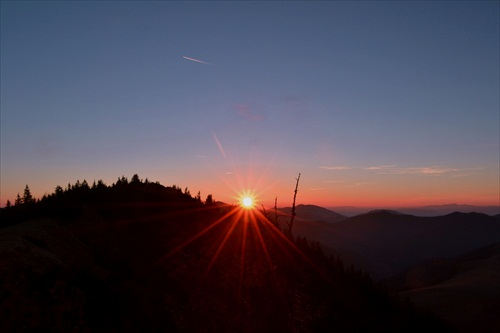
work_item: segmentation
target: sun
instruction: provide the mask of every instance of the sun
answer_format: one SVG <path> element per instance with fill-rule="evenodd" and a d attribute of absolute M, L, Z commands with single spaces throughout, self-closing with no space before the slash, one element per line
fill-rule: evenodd
<path fill-rule="evenodd" d="M 254 202 L 252 198 L 248 196 L 246 196 L 242 198 L 241 203 L 243 207 L 248 209 L 253 208 L 254 204 Z"/>
<path fill-rule="evenodd" d="M 254 190 L 243 190 L 239 192 L 235 198 L 239 204 L 240 207 L 246 210 L 251 210 L 255 208 L 258 205 L 259 201 L 258 197 L 255 192 Z"/>

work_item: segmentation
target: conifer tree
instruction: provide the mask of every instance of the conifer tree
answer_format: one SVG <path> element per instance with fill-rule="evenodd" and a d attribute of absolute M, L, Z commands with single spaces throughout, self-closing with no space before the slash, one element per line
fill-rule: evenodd
<path fill-rule="evenodd" d="M 141 181 L 138 175 L 139 174 L 134 174 L 132 178 L 131 179 L 130 183 L 132 184 L 136 184 L 141 183 Z"/>
<path fill-rule="evenodd" d="M 62 187 L 58 185 L 57 187 L 56 185 L 55 191 L 55 195 L 56 197 L 60 197 L 62 196 L 64 191 Z"/>
<path fill-rule="evenodd" d="M 24 190 L 23 199 L 23 203 L 25 204 L 29 204 L 34 203 L 34 200 L 30 192 L 29 186 L 27 184 Z"/>
<path fill-rule="evenodd" d="M 21 205 L 23 202 L 22 198 L 20 196 L 18 192 L 16 199 L 15 200 L 15 201 L 14 205 L 17 206 Z"/>

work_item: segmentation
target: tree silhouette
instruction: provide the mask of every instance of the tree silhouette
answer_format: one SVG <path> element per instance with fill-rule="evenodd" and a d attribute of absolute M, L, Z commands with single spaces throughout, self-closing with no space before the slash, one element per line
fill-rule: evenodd
<path fill-rule="evenodd" d="M 55 191 L 54 193 L 56 197 L 61 197 L 63 195 L 64 191 L 62 187 L 58 185 L 57 187 L 56 185 Z"/>
<path fill-rule="evenodd" d="M 96 187 L 97 189 L 101 189 L 106 188 L 106 186 L 104 182 L 100 179 L 97 181 L 97 185 Z"/>
<path fill-rule="evenodd" d="M 274 220 L 273 225 L 274 223 L 275 227 L 279 228 L 278 217 L 277 199 L 277 197 L 275 197 L 274 210 Z"/>
<path fill-rule="evenodd" d="M 132 178 L 131 179 L 130 183 L 132 184 L 136 184 L 141 183 L 141 181 L 138 175 L 139 174 L 134 174 Z"/>
<path fill-rule="evenodd" d="M 27 184 L 24 190 L 23 198 L 22 199 L 24 204 L 31 204 L 35 202 L 35 201 L 32 195 L 31 194 L 30 190 L 28 185 Z"/>
<path fill-rule="evenodd" d="M 211 194 L 208 194 L 206 199 L 205 201 L 205 205 L 209 205 L 209 206 L 214 204 L 214 202 L 213 198 Z"/>
<path fill-rule="evenodd" d="M 15 200 L 15 206 L 18 206 L 22 204 L 23 202 L 22 198 L 20 196 L 18 192 L 16 199 Z"/>

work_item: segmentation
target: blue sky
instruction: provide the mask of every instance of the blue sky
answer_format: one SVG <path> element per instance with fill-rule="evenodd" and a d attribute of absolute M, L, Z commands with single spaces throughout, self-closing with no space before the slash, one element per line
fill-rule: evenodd
<path fill-rule="evenodd" d="M 53 187 L 84 179 L 102 179 L 110 185 L 118 176 L 138 174 L 166 185 L 177 184 L 230 203 L 236 191 L 255 191 L 266 204 L 276 196 L 288 205 L 298 171 L 302 173 L 300 192 L 303 202 L 325 205 L 407 205 L 449 203 L 499 204 L 499 159 L 500 124 L 499 105 L 499 2 L 116 2 L 1 2 L 1 204 L 21 192 L 27 183 L 37 197 L 53 191 Z M 182 57 L 194 58 L 209 64 L 195 62 Z"/>

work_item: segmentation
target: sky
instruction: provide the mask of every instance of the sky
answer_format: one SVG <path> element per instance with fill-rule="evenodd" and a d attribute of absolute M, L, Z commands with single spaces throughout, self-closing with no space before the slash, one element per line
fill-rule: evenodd
<path fill-rule="evenodd" d="M 167 186 L 176 185 L 228 203 L 234 203 L 242 192 L 252 193 L 259 204 L 271 209 L 277 196 L 278 206 L 291 205 L 296 179 L 301 172 L 296 203 L 326 206 L 357 206 L 402 207 L 450 203 L 484 205 L 500 205 L 500 134 L 499 1 L 423 2 L 123 2 L 1 1 L 1 137 L 1 206 L 29 186 L 34 197 L 52 193 L 57 185 L 101 179 L 109 185 L 123 175 L 130 179 L 134 173 Z"/>

